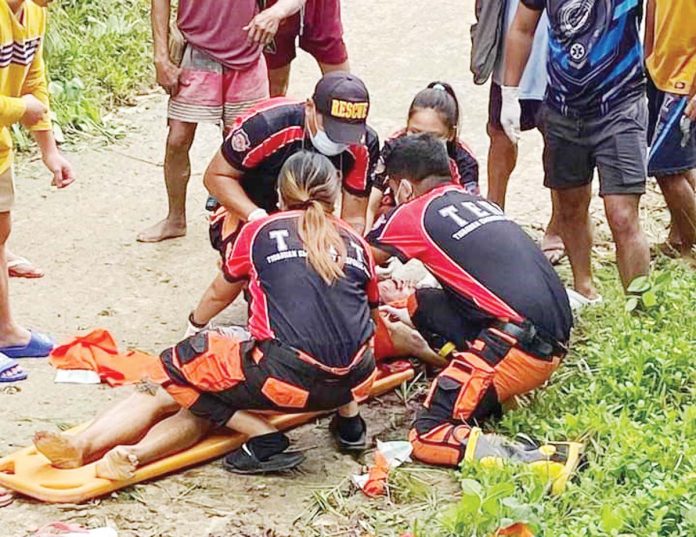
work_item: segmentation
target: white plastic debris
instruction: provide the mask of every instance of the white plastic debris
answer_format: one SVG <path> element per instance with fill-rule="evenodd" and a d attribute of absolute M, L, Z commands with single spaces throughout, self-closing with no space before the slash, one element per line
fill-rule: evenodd
<path fill-rule="evenodd" d="M 375 463 L 365 474 L 355 475 L 351 476 L 354 484 L 368 496 L 373 497 L 382 494 L 390 471 L 400 466 L 404 463 L 411 462 L 412 445 L 407 441 L 400 441 L 382 442 L 377 439 L 377 452 L 375 458 Z"/>
<path fill-rule="evenodd" d="M 377 450 L 382 453 L 389 465 L 390 469 L 396 468 L 403 464 L 412 462 L 410 456 L 413 450 L 413 447 L 411 443 L 407 441 L 396 441 L 382 442 L 377 439 Z"/>
<path fill-rule="evenodd" d="M 101 380 L 97 372 L 92 370 L 67 370 L 57 369 L 54 383 L 88 384 L 100 384 Z"/>

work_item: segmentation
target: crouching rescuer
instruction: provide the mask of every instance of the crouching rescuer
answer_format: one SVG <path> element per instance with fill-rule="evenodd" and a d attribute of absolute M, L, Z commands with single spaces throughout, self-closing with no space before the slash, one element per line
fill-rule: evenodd
<path fill-rule="evenodd" d="M 542 252 L 518 225 L 509 220 L 498 206 L 452 183 L 446 146 L 432 134 L 421 134 L 397 139 L 385 165 L 389 178 L 399 184 L 396 196 L 398 206 L 380 218 L 367 238 L 378 264 L 395 255 L 403 262 L 413 259 L 420 260 L 440 284 L 438 288 L 421 288 L 408 297 L 406 310 L 391 310 L 392 316 L 419 333 L 412 354 L 437 353 L 448 360 L 448 364 L 435 379 L 410 432 L 415 456 L 426 463 L 454 467 L 464 460 L 484 460 L 498 462 L 508 459 L 543 465 L 546 472 L 556 464 L 560 473 L 570 457 L 577 459 L 579 445 L 565 443 L 540 446 L 532 442 L 513 442 L 497 435 L 483 434 L 476 425 L 492 417 L 500 416 L 504 402 L 543 385 L 563 360 L 572 325 L 572 316 L 564 286 Z"/>
<path fill-rule="evenodd" d="M 288 450 L 290 440 L 255 411 L 297 412 L 337 410 L 330 429 L 340 449 L 351 451 L 367 447 L 366 425 L 359 413 L 358 402 L 369 394 L 376 374 L 372 343 L 379 292 L 370 248 L 350 226 L 331 214 L 341 187 L 335 166 L 323 155 L 300 151 L 285 161 L 279 181 L 281 211 L 245 225 L 224 259 L 223 272 L 210 286 L 188 320 L 200 330 L 164 352 L 144 368 L 143 377 L 150 381 L 151 394 L 141 390 L 104 413 L 77 435 L 38 432 L 33 440 L 38 450 L 59 468 L 73 468 L 97 460 L 97 476 L 115 480 L 130 479 L 138 467 L 197 444 L 213 426 L 230 428 L 249 436 L 245 444 L 227 456 L 223 466 L 233 473 L 251 474 L 288 470 L 302 463 L 304 455 Z M 237 298 L 244 288 L 250 309 L 247 328 L 208 330 L 207 323 Z"/>

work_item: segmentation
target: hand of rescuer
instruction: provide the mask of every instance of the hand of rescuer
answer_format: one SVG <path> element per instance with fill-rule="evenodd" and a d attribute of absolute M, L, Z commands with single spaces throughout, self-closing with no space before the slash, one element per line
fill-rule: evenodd
<path fill-rule="evenodd" d="M 267 211 L 261 208 L 256 208 L 247 215 L 246 219 L 248 222 L 252 222 L 259 219 L 264 218 L 268 215 Z"/>
<path fill-rule="evenodd" d="M 202 324 L 196 323 L 193 316 L 193 312 L 192 311 L 188 318 L 187 326 L 185 331 L 184 338 L 190 337 L 208 328 L 208 323 Z"/>
<path fill-rule="evenodd" d="M 431 349 L 426 341 L 419 332 L 401 320 L 392 320 L 392 313 L 388 310 L 380 309 L 380 314 L 388 331 L 394 351 L 394 357 L 401 357 L 412 356 L 417 358 L 426 363 L 439 368 L 446 367 L 449 362 Z M 402 318 L 402 311 L 408 315 L 408 311 L 387 307 L 393 310 L 398 319 Z"/>
<path fill-rule="evenodd" d="M 521 134 L 520 120 L 521 112 L 521 106 L 519 100 L 519 88 L 510 86 L 502 86 L 501 90 L 502 98 L 501 114 L 500 121 L 504 131 L 513 144 L 517 145 Z"/>

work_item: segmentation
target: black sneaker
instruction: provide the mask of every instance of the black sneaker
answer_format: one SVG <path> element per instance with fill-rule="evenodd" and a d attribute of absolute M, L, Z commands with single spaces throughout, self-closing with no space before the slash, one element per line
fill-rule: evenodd
<path fill-rule="evenodd" d="M 362 431 L 360 437 L 354 441 L 347 440 L 341 437 L 338 425 L 339 415 L 335 413 L 329 425 L 329 429 L 339 449 L 344 452 L 360 452 L 366 450 L 368 446 L 367 437 L 367 430 L 366 423 L 361 416 L 360 419 L 362 426 Z"/>
<path fill-rule="evenodd" d="M 300 465 L 305 459 L 304 453 L 298 452 L 284 452 L 274 455 L 263 461 L 259 460 L 248 447 L 244 443 L 240 448 L 227 455 L 222 463 L 225 470 L 235 474 L 249 475 L 288 471 L 293 469 Z"/>

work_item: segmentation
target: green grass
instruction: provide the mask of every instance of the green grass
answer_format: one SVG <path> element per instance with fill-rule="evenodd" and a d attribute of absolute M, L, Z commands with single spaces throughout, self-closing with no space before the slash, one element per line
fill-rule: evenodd
<path fill-rule="evenodd" d="M 462 496 L 458 503 L 438 515 L 430 517 L 417 535 L 462 536 L 486 536 L 502 525 L 515 521 L 529 521 L 540 537 L 570 537 L 589 536 L 684 537 L 696 535 L 696 407 L 694 401 L 696 330 L 696 273 L 677 262 L 663 261 L 649 281 L 637 282 L 635 289 L 642 293 L 642 300 L 626 300 L 615 285 L 613 267 L 600 271 L 605 304 L 585 311 L 576 329 L 572 351 L 548 388 L 536 393 L 524 408 L 508 413 L 494 429 L 508 436 L 523 432 L 544 440 L 581 439 L 586 443 L 588 465 L 560 498 L 546 496 L 544 488 L 519 465 L 496 471 L 468 466 L 461 469 Z"/>
<path fill-rule="evenodd" d="M 580 440 L 586 444 L 587 467 L 578 473 L 561 497 L 551 497 L 542 484 L 521 465 L 510 465 L 496 471 L 467 464 L 444 480 L 442 471 L 410 465 L 398 469 L 391 478 L 388 498 L 360 502 L 342 514 L 352 513 L 352 528 L 357 520 L 368 536 L 398 536 L 409 530 L 418 537 L 491 537 L 498 528 L 520 521 L 529 523 L 537 537 L 621 536 L 626 537 L 689 537 L 696 534 L 696 408 L 694 404 L 696 331 L 696 273 L 680 263 L 661 259 L 649 281 L 637 282 L 636 289 L 643 296 L 636 301 L 626 299 L 617 284 L 615 266 L 607 265 L 597 273 L 605 303 L 585 311 L 575 331 L 571 352 L 548 386 L 521 400 L 521 408 L 507 413 L 502 420 L 485 428 L 510 437 L 522 432 L 542 440 Z M 343 502 L 331 501 L 332 509 L 342 511 Z M 357 496 L 361 494 L 345 489 L 342 494 Z"/>
<path fill-rule="evenodd" d="M 104 120 L 105 113 L 117 107 L 131 102 L 136 94 L 153 85 L 152 60 L 148 0 L 62 0 L 51 5 L 45 48 L 45 55 L 50 83 L 51 102 L 54 118 L 68 140 L 80 133 L 112 134 Z M 26 137 L 17 127 L 15 131 L 20 149 L 26 147 Z"/>

